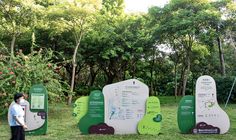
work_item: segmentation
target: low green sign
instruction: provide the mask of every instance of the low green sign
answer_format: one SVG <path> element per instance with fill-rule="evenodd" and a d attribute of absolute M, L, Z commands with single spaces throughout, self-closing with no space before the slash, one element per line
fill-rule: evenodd
<path fill-rule="evenodd" d="M 89 97 L 87 96 L 83 96 L 85 97 L 80 97 L 80 98 L 76 100 L 73 107 L 74 107 L 73 111 L 73 115 L 75 118 L 77 123 L 79 123 L 80 119 L 87 113 L 88 109 L 88 103 Z"/>
<path fill-rule="evenodd" d="M 152 96 L 148 98 L 146 102 L 146 113 L 142 120 L 138 123 L 138 132 L 141 134 L 153 134 L 151 135 L 159 134 L 161 129 L 162 115 L 161 116 L 160 102 L 158 98 L 154 96 Z"/>
<path fill-rule="evenodd" d="M 195 97 L 193 96 L 184 96 L 181 100 L 179 104 L 177 118 L 179 128 L 182 134 L 183 133 L 193 133 L 191 132 L 194 127 L 196 122 L 195 115 Z"/>
<path fill-rule="evenodd" d="M 95 90 L 90 93 L 88 104 L 88 110 L 85 116 L 83 116 L 80 120 L 78 125 L 80 130 L 82 134 L 87 134 L 89 133 L 89 129 L 92 125 L 96 125 L 100 123 L 104 123 L 104 97 L 101 91 L 97 90 Z"/>

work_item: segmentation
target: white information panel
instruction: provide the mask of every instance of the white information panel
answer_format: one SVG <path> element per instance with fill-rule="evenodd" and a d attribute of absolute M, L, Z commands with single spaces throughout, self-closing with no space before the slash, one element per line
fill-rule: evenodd
<path fill-rule="evenodd" d="M 25 102 L 22 104 L 21 105 L 25 112 L 25 122 L 28 128 L 24 131 L 29 131 L 37 129 L 41 127 L 42 127 L 45 122 L 45 119 L 41 119 L 43 118 L 37 114 L 39 113 L 35 112 L 31 112 L 29 108 L 30 105 L 28 101 L 26 99 Z M 10 119 L 10 112 L 8 112 L 8 122 Z M 9 108 L 14 104 L 16 103 L 13 101 L 10 106 Z"/>
<path fill-rule="evenodd" d="M 112 126 L 115 130 L 115 134 L 132 134 L 137 133 L 137 126 L 138 122 L 142 119 L 145 114 L 145 105 L 146 101 L 149 96 L 149 90 L 148 86 L 141 82 L 135 79 L 132 79 L 124 81 L 108 85 L 106 85 L 103 89 L 104 98 L 105 104 L 105 123 L 110 126 Z"/>
<path fill-rule="evenodd" d="M 45 95 L 43 94 L 31 94 L 31 109 L 44 109 L 44 101 Z"/>
<path fill-rule="evenodd" d="M 222 107 L 219 106 L 217 101 L 216 86 L 214 79 L 211 77 L 206 75 L 198 78 L 196 85 L 196 124 L 203 122 L 212 127 L 218 127 L 220 130 L 220 134 L 224 134 L 225 133 L 229 130 L 230 124 L 229 118 L 225 111 L 220 108 Z"/>

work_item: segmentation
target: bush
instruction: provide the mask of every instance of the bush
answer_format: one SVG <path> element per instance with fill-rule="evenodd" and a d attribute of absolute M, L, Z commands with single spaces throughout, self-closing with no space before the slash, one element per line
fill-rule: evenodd
<path fill-rule="evenodd" d="M 230 91 L 235 77 L 231 76 L 229 77 L 216 77 L 214 78 L 216 82 L 217 94 L 218 101 L 222 103 L 226 102 L 228 96 Z M 231 101 L 235 101 L 236 99 L 236 85 L 235 85 L 233 90 L 232 93 L 230 100 Z"/>
<path fill-rule="evenodd" d="M 6 111 L 13 98 L 13 96 L 16 92 L 20 92 L 27 93 L 32 85 L 42 83 L 47 89 L 49 96 L 50 101 L 58 101 L 63 99 L 65 93 L 69 94 L 69 85 L 65 82 L 62 81 L 60 76 L 57 72 L 56 68 L 57 68 L 56 64 L 52 64 L 53 51 L 49 50 L 44 50 L 40 49 L 39 51 L 34 51 L 27 55 L 24 55 L 20 50 L 14 58 L 10 59 L 9 55 L 4 54 L 5 58 L 0 61 L 0 115 L 6 113 Z"/>

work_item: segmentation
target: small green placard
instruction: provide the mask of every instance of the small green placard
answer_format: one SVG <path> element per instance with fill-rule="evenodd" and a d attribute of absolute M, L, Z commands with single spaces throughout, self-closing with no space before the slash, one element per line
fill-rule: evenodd
<path fill-rule="evenodd" d="M 138 124 L 138 132 L 141 134 L 153 134 L 151 135 L 159 134 L 161 129 L 162 115 L 161 116 L 160 102 L 158 98 L 154 96 L 152 96 L 148 98 L 146 102 L 146 113 L 144 117 Z"/>
<path fill-rule="evenodd" d="M 104 97 L 101 91 L 97 90 L 95 90 L 91 92 L 89 97 L 88 108 L 87 114 L 81 118 L 78 125 L 79 125 L 79 128 L 82 134 L 88 134 L 89 132 L 89 127 L 93 125 L 96 125 L 100 123 L 104 123 Z"/>
<path fill-rule="evenodd" d="M 88 103 L 89 97 L 87 96 L 83 96 L 85 97 L 80 97 L 80 98 L 76 100 L 74 104 L 73 115 L 75 118 L 78 124 L 80 120 L 87 112 L 88 110 Z"/>
<path fill-rule="evenodd" d="M 192 130 L 195 125 L 195 97 L 193 96 L 184 96 L 181 100 L 179 104 L 177 118 L 179 128 L 182 134 L 183 133 L 191 133 Z"/>

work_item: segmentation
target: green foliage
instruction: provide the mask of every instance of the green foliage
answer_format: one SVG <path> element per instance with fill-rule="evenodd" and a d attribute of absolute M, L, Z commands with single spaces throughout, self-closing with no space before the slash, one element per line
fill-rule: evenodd
<path fill-rule="evenodd" d="M 57 66 L 52 63 L 53 51 L 44 49 L 40 49 L 39 51 L 34 51 L 27 55 L 24 55 L 20 50 L 14 59 L 9 61 L 9 57 L 5 59 L 0 62 L 1 67 L 0 68 L 0 99 L 1 97 L 0 104 L 1 108 L 0 113 L 4 113 L 12 99 L 14 94 L 17 92 L 22 92 L 27 94 L 30 88 L 33 84 L 37 84 L 42 83 L 48 89 L 49 97 L 50 101 L 58 101 L 63 99 L 65 93 L 70 94 L 68 88 L 69 90 L 69 85 L 61 80 L 61 78 L 59 74 L 55 72 Z"/>
<path fill-rule="evenodd" d="M 217 97 L 219 102 L 224 103 L 225 103 L 227 99 L 229 94 L 235 78 L 235 76 L 224 77 L 216 76 L 218 77 L 214 77 L 216 82 L 217 90 Z M 230 100 L 231 102 L 235 102 L 236 100 L 236 86 L 234 86 L 233 90 L 231 94 L 232 94 Z"/>
<path fill-rule="evenodd" d="M 221 39 L 224 56 L 227 77 L 236 76 L 236 65 L 235 61 L 236 57 L 236 13 L 236 4 L 229 0 L 212 1 L 206 0 L 171 0 L 168 4 L 163 7 L 154 7 L 150 8 L 148 13 L 136 14 L 128 14 L 124 13 L 124 0 L 4 0 L 0 1 L 0 48 L 7 47 L 0 50 L 0 58 L 1 68 L 4 72 L 1 82 L 9 92 L 4 92 L 1 85 L 1 96 L 4 101 L 10 102 L 11 97 L 7 98 L 5 96 L 12 96 L 13 92 L 18 91 L 26 92 L 31 84 L 39 82 L 45 84 L 49 91 L 51 100 L 59 98 L 63 92 L 67 95 L 68 85 L 71 81 L 72 69 L 72 57 L 75 51 L 75 48 L 79 42 L 78 53 L 76 59 L 75 84 L 74 91 L 77 96 L 83 95 L 87 95 L 91 89 L 101 89 L 105 84 L 132 78 L 139 78 L 149 86 L 152 95 L 174 95 L 177 84 L 178 95 L 182 95 L 183 83 L 186 82 L 186 94 L 194 94 L 196 77 L 207 74 L 216 78 L 221 88 L 225 79 L 218 76 L 221 71 L 217 38 Z M 9 55 L 11 42 L 15 33 L 16 37 L 14 53 L 23 50 L 11 62 Z M 53 53 L 45 49 L 41 52 L 37 51 L 32 52 L 32 49 L 39 51 L 40 47 L 52 49 Z M 14 73 L 14 75 L 9 75 L 9 67 Z M 56 52 L 60 52 L 61 56 L 55 57 Z M 45 65 L 51 64 L 51 69 Z M 16 62 L 22 66 L 18 68 Z M 168 48 L 168 51 L 163 50 L 162 48 Z M 220 94 L 227 91 L 220 91 Z M 221 98 L 225 98 L 224 94 Z"/>

